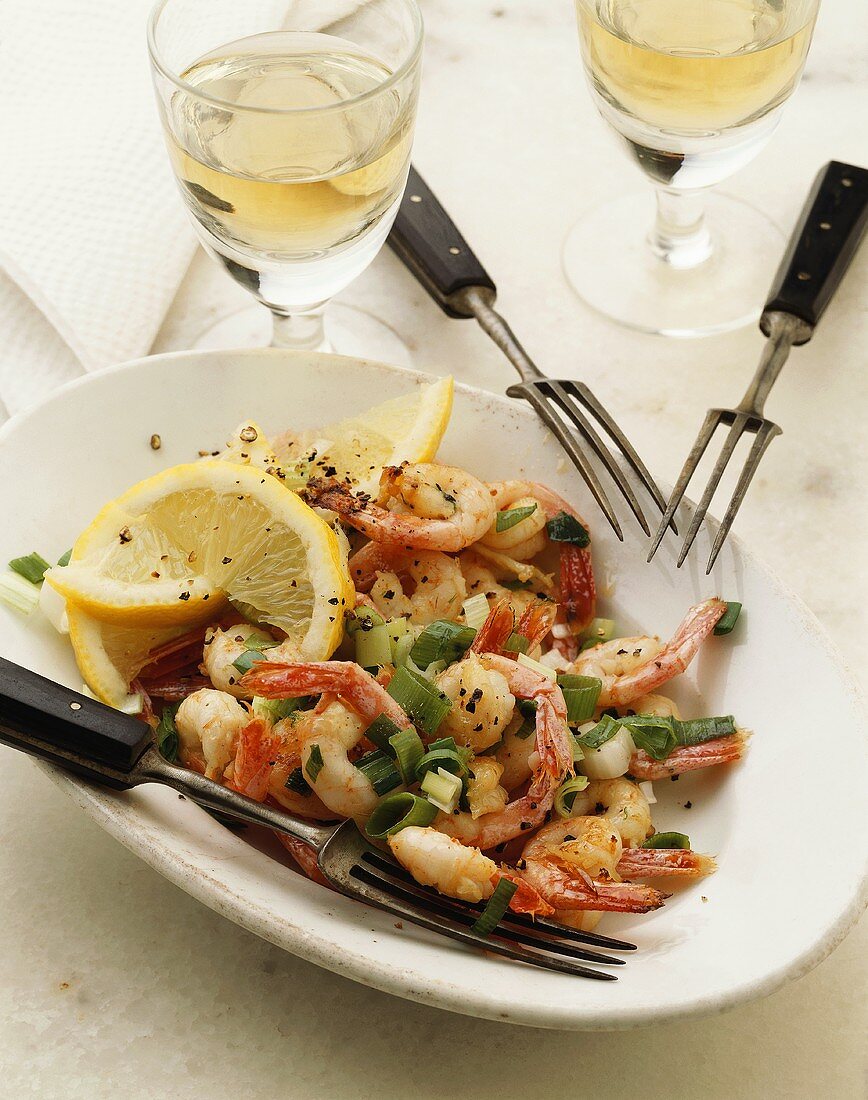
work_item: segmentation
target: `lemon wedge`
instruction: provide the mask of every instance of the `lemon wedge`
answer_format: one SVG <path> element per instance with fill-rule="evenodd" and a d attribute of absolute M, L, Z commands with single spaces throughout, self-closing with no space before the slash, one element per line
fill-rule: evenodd
<path fill-rule="evenodd" d="M 308 469 L 309 476 L 320 476 L 324 473 L 348 480 L 360 490 L 375 493 L 383 466 L 404 462 L 429 462 L 433 460 L 448 425 L 453 403 L 454 380 L 449 376 L 435 382 L 419 387 L 411 393 L 394 398 L 355 416 L 302 435 L 290 433 L 274 442 L 278 460 L 284 466 L 293 467 L 312 445 L 317 457 Z"/>
<path fill-rule="evenodd" d="M 344 611 L 353 598 L 343 549 L 334 531 L 290 490 L 258 468 L 211 460 L 173 467 L 140 483 L 103 508 L 75 543 L 69 565 L 50 569 L 45 578 L 67 601 L 69 608 L 115 626 L 142 628 L 188 627 L 218 618 L 227 601 L 243 606 L 246 614 L 283 630 L 296 645 L 300 659 L 320 660 L 328 658 L 341 641 Z"/>
<path fill-rule="evenodd" d="M 130 683 L 148 662 L 151 651 L 187 632 L 187 627 L 131 627 L 113 623 L 103 623 L 70 604 L 67 610 L 70 640 L 79 670 L 89 689 L 103 702 L 118 709 L 123 705 L 128 695 Z"/>

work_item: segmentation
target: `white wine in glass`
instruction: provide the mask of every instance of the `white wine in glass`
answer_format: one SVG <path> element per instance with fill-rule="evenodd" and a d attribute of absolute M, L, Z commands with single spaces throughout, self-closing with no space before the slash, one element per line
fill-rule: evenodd
<path fill-rule="evenodd" d="M 631 154 L 657 187 L 657 222 L 636 196 L 628 196 L 587 215 L 572 231 L 565 247 L 565 269 L 576 291 L 595 308 L 621 322 L 645 330 L 683 337 L 735 328 L 756 318 L 782 242 L 779 231 L 753 207 L 716 194 L 706 198 L 701 191 L 725 179 L 753 158 L 769 138 L 801 74 L 811 38 L 818 0 L 576 0 L 582 56 L 594 99 L 601 114 L 625 140 Z"/>
<path fill-rule="evenodd" d="M 166 80 L 155 62 L 158 93 L 171 163 L 205 249 L 222 261 L 231 274 L 273 312 L 275 343 L 302 348 L 327 348 L 323 322 L 323 305 L 366 268 L 386 239 L 407 179 L 418 89 L 418 13 L 414 0 L 382 0 L 359 13 L 363 35 L 352 22 L 343 35 L 345 20 L 319 31 L 286 27 L 320 25 L 329 4 L 306 2 L 289 5 L 249 0 L 236 11 L 254 16 L 245 21 L 233 15 L 227 25 L 265 29 L 224 42 L 215 26 L 210 35 L 219 43 L 181 64 L 175 80 Z M 386 58 L 381 27 L 363 23 L 376 10 L 388 20 L 390 3 L 405 19 L 408 56 L 403 72 Z M 214 7 L 203 8 L 203 0 L 166 0 L 157 10 L 197 13 L 213 28 Z M 351 341 L 337 349 L 370 355 L 370 349 Z M 269 11 L 290 12 L 291 19 L 266 20 Z"/>

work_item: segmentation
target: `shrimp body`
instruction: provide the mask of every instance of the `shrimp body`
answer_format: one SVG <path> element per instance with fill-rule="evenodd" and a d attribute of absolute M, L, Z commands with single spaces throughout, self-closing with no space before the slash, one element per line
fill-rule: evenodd
<path fill-rule="evenodd" d="M 561 691 L 553 681 L 504 657 L 485 653 L 479 658 L 484 668 L 502 673 L 512 694 L 537 703 L 534 769 L 531 783 L 525 795 L 511 802 L 500 812 L 488 813 L 474 819 L 470 813 L 438 814 L 433 827 L 467 844 L 472 844 L 486 850 L 513 839 L 542 824 L 554 801 L 556 790 L 564 778 L 572 772 L 572 750 L 565 705 Z"/>
<path fill-rule="evenodd" d="M 551 823 L 540 829 L 524 848 L 519 866 L 522 877 L 557 911 L 555 915 L 559 919 L 559 911 L 594 911 L 646 912 L 660 907 L 667 896 L 651 887 L 618 881 L 618 867 L 623 849 L 619 833 L 606 817 L 577 817 Z"/>
<path fill-rule="evenodd" d="M 388 838 L 389 847 L 396 858 L 420 884 L 432 886 L 442 894 L 475 904 L 488 899 L 502 877 L 516 883 L 518 889 L 510 901 L 510 908 L 518 912 L 539 915 L 551 915 L 552 909 L 525 880 L 505 869 L 501 869 L 477 848 L 467 846 L 429 827 L 423 828 L 414 826 L 403 829 Z"/>
<path fill-rule="evenodd" d="M 234 759 L 240 734 L 251 718 L 248 711 L 231 695 L 219 690 L 203 688 L 186 697 L 181 703 L 175 716 L 175 723 L 179 738 L 181 758 L 185 765 L 201 771 L 210 779 L 222 780 L 225 770 Z"/>
<path fill-rule="evenodd" d="M 470 748 L 478 754 L 501 739 L 502 734 L 512 719 L 515 707 L 515 696 L 510 692 L 507 680 L 503 674 L 487 667 L 476 653 L 468 653 L 463 659 L 451 665 L 436 676 L 436 685 L 452 702 L 452 707 L 443 720 L 439 732 L 441 736 L 453 736 L 456 742 Z"/>
<path fill-rule="evenodd" d="M 458 562 L 447 554 L 436 551 L 414 550 L 388 544 L 370 542 L 352 556 L 349 562 L 350 574 L 358 591 L 366 593 L 373 607 L 386 618 L 407 617 L 414 623 L 424 626 L 437 619 L 454 619 L 458 617 L 467 592 L 465 580 Z"/>
<path fill-rule="evenodd" d="M 385 468 L 381 477 L 379 503 L 375 504 L 365 497 L 353 495 L 346 486 L 330 479 L 313 479 L 302 496 L 309 504 L 337 512 L 343 520 L 376 542 L 395 543 L 405 547 L 457 552 L 477 541 L 494 522 L 495 509 L 490 492 L 485 484 L 460 468 L 431 463 L 405 464 Z"/>
<path fill-rule="evenodd" d="M 321 693 L 323 697 L 314 711 L 306 712 L 297 721 L 293 732 L 300 745 L 299 757 L 305 778 L 322 804 L 338 816 L 363 820 L 372 812 L 379 799 L 366 775 L 354 766 L 348 755 L 359 743 L 369 725 L 380 715 L 385 715 L 402 730 L 411 725 L 410 719 L 379 683 L 354 662 L 330 662 L 281 664 L 261 661 L 244 676 L 243 687 L 255 694 L 271 698 L 291 697 Z M 313 753 L 322 764 L 318 771 L 310 766 Z"/>
<path fill-rule="evenodd" d="M 662 645 L 658 639 L 647 637 L 621 638 L 598 645 L 582 653 L 572 664 L 571 671 L 577 674 L 596 677 L 602 681 L 602 688 L 598 702 L 599 707 L 626 707 L 639 698 L 650 693 L 685 670 L 726 609 L 726 602 L 713 597 L 690 609 L 671 640 Z"/>
<path fill-rule="evenodd" d="M 649 802 L 637 784 L 623 778 L 604 780 L 591 780 L 585 789 L 576 795 L 572 805 L 572 817 L 582 817 L 598 813 L 605 817 L 617 831 L 625 847 L 638 847 L 653 831 Z"/>
<path fill-rule="evenodd" d="M 238 624 L 224 629 L 217 627 L 207 630 L 204 643 L 202 668 L 215 688 L 238 698 L 250 698 L 250 694 L 239 685 L 243 675 L 234 665 L 235 661 L 247 651 L 246 643 L 249 638 L 267 633 L 262 628 L 247 624 Z M 283 660 L 292 660 L 298 655 L 294 644 L 287 641 L 279 644 L 275 641 L 273 646 L 267 649 L 270 659 Z"/>

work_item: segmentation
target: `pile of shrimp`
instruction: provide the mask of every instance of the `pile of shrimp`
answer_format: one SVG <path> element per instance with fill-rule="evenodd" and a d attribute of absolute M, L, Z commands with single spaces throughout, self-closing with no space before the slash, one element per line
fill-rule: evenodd
<path fill-rule="evenodd" d="M 332 479 L 313 479 L 302 494 L 307 503 L 343 525 L 355 545 L 347 564 L 357 593 L 355 616 L 371 608 L 386 620 L 402 619 L 416 635 L 437 619 L 463 624 L 465 601 L 482 593 L 490 610 L 466 653 L 431 677 L 452 705 L 435 735 L 418 730 L 424 743 L 448 736 L 469 755 L 461 801 L 450 814 L 440 810 L 428 827 L 406 826 L 382 841 L 417 882 L 469 903 L 485 902 L 503 877 L 517 884 L 511 907 L 589 931 L 605 912 L 645 913 L 658 909 L 668 896 L 659 885 L 709 874 L 715 860 L 690 849 L 642 847 L 653 833 L 649 781 L 703 768 L 732 764 L 743 756 L 746 741 L 741 731 L 696 745 L 677 747 L 662 761 L 635 748 L 626 729 L 619 730 L 623 759 L 602 776 L 580 758 L 556 672 L 594 677 L 601 682 L 596 714 L 680 717 L 674 702 L 659 691 L 686 669 L 727 608 L 715 597 L 689 609 L 670 641 L 649 637 L 618 638 L 596 644 L 586 636 L 597 607 L 591 544 L 552 540 L 548 522 L 564 513 L 589 530 L 571 506 L 543 485 L 527 481 L 483 482 L 461 468 L 429 463 L 387 467 L 376 500 Z M 372 673 L 347 658 L 304 664 L 284 637 L 235 618 L 213 624 L 155 651 L 137 686 L 174 708 L 181 763 L 239 792 L 319 823 L 352 818 L 362 829 L 381 799 L 356 761 L 374 747 L 365 731 L 383 715 L 402 730 L 414 724 L 387 690 L 395 669 L 389 664 Z M 572 802 L 553 811 L 559 787 L 586 768 L 593 776 Z M 253 708 L 253 700 L 306 699 L 308 707 L 275 720 L 267 708 Z M 263 632 L 271 636 L 261 659 L 242 675 L 234 663 Z M 302 870 L 317 879 L 316 857 L 305 845 L 282 838 Z M 521 520 L 498 532 L 497 514 L 522 508 Z M 514 633 L 526 639 L 528 663 L 505 645 Z"/>

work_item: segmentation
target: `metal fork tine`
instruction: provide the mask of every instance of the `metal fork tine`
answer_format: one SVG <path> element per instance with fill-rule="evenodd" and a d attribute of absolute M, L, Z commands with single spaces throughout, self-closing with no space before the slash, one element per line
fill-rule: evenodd
<path fill-rule="evenodd" d="M 660 545 L 666 531 L 683 497 L 689 483 L 721 419 L 723 410 L 710 409 L 691 450 L 684 464 L 671 494 L 659 526 L 653 538 L 647 561 L 651 561 Z"/>
<path fill-rule="evenodd" d="M 781 429 L 773 422 L 764 422 L 757 433 L 730 502 L 724 515 L 714 541 L 707 564 L 706 575 L 710 573 L 713 567 L 763 455 L 775 436 L 781 433 Z"/>
<path fill-rule="evenodd" d="M 401 897 L 403 890 L 392 884 L 384 885 L 373 872 L 357 864 L 351 872 L 358 894 L 398 916 L 459 941 L 542 968 L 604 981 L 618 980 L 616 975 L 588 967 L 575 962 L 506 940 L 495 934 L 485 937 L 477 934 L 446 911 L 431 918 L 420 906 L 419 900 L 411 894 L 409 902 L 404 902 Z"/>
<path fill-rule="evenodd" d="M 710 476 L 700 501 L 692 517 L 677 563 L 678 568 L 682 565 L 704 520 L 713 497 L 738 442 L 745 430 L 750 419 L 748 414 L 738 413 L 734 418 L 720 454 Z"/>
<path fill-rule="evenodd" d="M 551 409 L 545 399 L 541 396 L 533 385 L 516 384 L 507 391 L 508 396 L 521 397 L 529 402 L 547 426 L 553 433 L 564 448 L 584 479 L 620 541 L 624 541 L 622 530 L 609 500 L 597 475 L 566 425 Z"/>
<path fill-rule="evenodd" d="M 641 482 L 650 494 L 662 513 L 666 508 L 666 500 L 647 468 L 632 445 L 606 409 L 600 403 L 585 383 L 571 381 L 568 386 L 599 421 L 613 440 Z M 675 534 L 679 534 L 673 519 L 669 524 Z"/>
<path fill-rule="evenodd" d="M 617 484 L 645 533 L 650 537 L 651 532 L 647 521 L 627 479 L 592 425 L 573 401 L 575 394 L 559 380 L 551 380 L 543 385 L 549 390 L 559 406 L 586 439 Z"/>
<path fill-rule="evenodd" d="M 365 853 L 363 860 L 386 874 L 390 887 L 396 879 L 402 888 L 416 900 L 423 903 L 433 911 L 447 913 L 457 919 L 474 921 L 479 914 L 442 895 L 422 886 L 401 867 L 393 866 L 391 861 L 384 859 L 375 859 L 371 853 Z M 617 966 L 624 966 L 625 959 L 575 947 L 557 933 L 549 933 L 549 927 L 537 928 L 533 925 L 519 932 L 518 928 L 506 927 L 502 922 L 497 934 L 529 946 L 539 947 L 593 963 L 611 963 Z"/>

